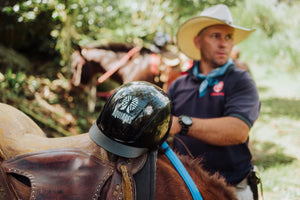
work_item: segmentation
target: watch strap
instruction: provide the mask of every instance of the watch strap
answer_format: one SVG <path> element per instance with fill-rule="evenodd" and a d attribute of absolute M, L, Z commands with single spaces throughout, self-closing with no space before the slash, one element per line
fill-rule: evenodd
<path fill-rule="evenodd" d="M 186 136 L 187 135 L 189 130 L 189 126 L 182 125 L 181 131 L 178 133 L 181 135 L 185 135 Z"/>

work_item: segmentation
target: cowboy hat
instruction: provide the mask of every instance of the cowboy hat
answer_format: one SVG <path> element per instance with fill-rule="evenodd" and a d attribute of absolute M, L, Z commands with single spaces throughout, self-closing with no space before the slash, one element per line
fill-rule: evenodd
<path fill-rule="evenodd" d="M 194 41 L 194 37 L 203 29 L 213 25 L 227 25 L 234 28 L 234 34 L 233 36 L 235 45 L 247 38 L 255 29 L 249 29 L 233 25 L 233 20 L 229 8 L 225 5 L 219 4 L 212 7 L 205 9 L 199 16 L 191 18 L 181 25 L 177 33 L 177 44 L 180 50 L 187 56 L 195 60 L 200 60 L 201 56 L 199 49 L 195 46 Z"/>

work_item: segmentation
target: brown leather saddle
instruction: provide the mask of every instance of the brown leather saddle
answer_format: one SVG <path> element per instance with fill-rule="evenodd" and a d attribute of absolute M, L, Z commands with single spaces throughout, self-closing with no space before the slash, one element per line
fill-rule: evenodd
<path fill-rule="evenodd" d="M 128 159 L 114 155 L 106 151 L 97 145 L 90 139 L 88 134 L 61 138 L 47 138 L 41 130 L 30 118 L 20 111 L 10 106 L 0 103 L 0 199 L 28 199 L 32 200 L 59 199 L 69 200 L 108 199 L 154 199 L 155 179 L 155 166 L 156 152 L 150 152 L 134 159 Z"/>

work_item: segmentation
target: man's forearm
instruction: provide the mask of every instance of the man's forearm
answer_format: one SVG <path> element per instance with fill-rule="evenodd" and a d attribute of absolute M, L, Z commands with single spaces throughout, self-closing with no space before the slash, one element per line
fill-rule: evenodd
<path fill-rule="evenodd" d="M 222 117 L 218 118 L 204 119 L 197 118 L 193 118 L 193 125 L 189 128 L 188 136 L 192 137 L 210 144 L 220 146 L 234 145 L 243 143 L 247 140 L 249 132 L 249 128 L 247 124 L 241 120 L 235 117 Z M 181 130 L 181 126 L 178 121 L 178 117 L 173 117 L 173 122 L 172 127 L 170 133 L 172 135 L 177 133 Z"/>

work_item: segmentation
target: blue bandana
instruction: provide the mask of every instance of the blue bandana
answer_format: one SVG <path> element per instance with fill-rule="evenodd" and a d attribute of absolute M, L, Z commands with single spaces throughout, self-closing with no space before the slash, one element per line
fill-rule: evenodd
<path fill-rule="evenodd" d="M 200 61 L 196 61 L 194 62 L 193 71 L 194 76 L 200 80 L 203 80 L 199 88 L 199 98 L 203 97 L 205 95 L 207 87 L 216 85 L 219 81 L 216 79 L 214 78 L 223 75 L 226 71 L 228 67 L 232 64 L 233 64 L 233 60 L 230 58 L 227 63 L 220 67 L 213 70 L 209 72 L 207 76 L 201 73 L 199 73 L 199 69 Z"/>

